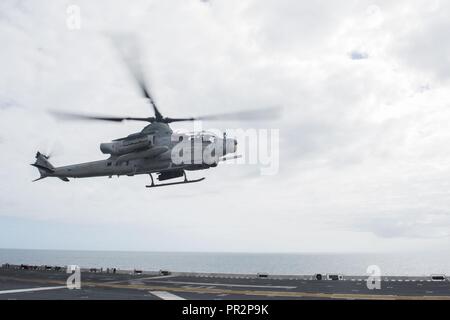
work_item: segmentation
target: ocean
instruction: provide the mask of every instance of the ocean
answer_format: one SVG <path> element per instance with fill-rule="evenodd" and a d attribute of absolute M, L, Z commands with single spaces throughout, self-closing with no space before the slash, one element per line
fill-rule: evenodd
<path fill-rule="evenodd" d="M 393 254 L 334 254 L 292 253 L 211 253 L 189 252 L 155 252 L 111 251 L 84 251 L 52 250 L 0 249 L 0 263 L 64 266 L 74 264 L 84 267 L 111 268 L 126 270 L 136 269 L 150 271 L 164 270 L 190 272 L 241 273 L 264 273 L 285 275 L 290 274 L 338 273 L 346 275 L 365 275 L 368 265 L 377 265 L 381 270 L 382 275 L 391 276 L 427 276 L 431 274 L 450 274 L 450 253 L 441 253 Z"/>

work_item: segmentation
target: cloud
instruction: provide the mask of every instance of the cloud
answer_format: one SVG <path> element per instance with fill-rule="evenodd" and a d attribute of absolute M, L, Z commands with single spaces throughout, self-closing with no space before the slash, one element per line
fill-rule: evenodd
<path fill-rule="evenodd" d="M 413 207 L 409 209 L 404 209 L 401 211 L 394 210 L 384 213 L 382 217 L 379 216 L 379 212 L 377 218 L 372 218 L 368 219 L 358 226 L 361 230 L 373 232 L 376 235 L 383 238 L 423 238 L 427 239 L 440 238 L 447 239 L 450 235 L 448 227 L 450 220 L 450 213 L 443 211 L 445 212 L 432 213 L 429 208 L 425 207 L 423 211 L 418 208 Z"/>
<path fill-rule="evenodd" d="M 411 9 L 403 11 L 397 19 L 410 21 L 407 27 L 400 29 L 396 43 L 393 46 L 393 51 L 398 57 L 400 63 L 413 67 L 422 72 L 426 76 L 430 76 L 435 78 L 440 81 L 448 81 L 450 74 L 450 44 L 446 41 L 450 23 L 448 17 L 448 13 L 450 9 L 449 3 L 441 1 L 435 1 L 433 2 L 419 2 L 418 7 L 415 11 Z"/>
<path fill-rule="evenodd" d="M 450 91 L 446 82 L 448 47 L 443 39 L 449 11 L 442 2 L 409 1 L 381 1 L 375 6 L 369 1 L 350 2 L 226 1 L 169 1 L 162 3 L 134 2 L 132 6 L 125 1 L 103 2 L 78 1 L 83 24 L 79 31 L 66 28 L 66 4 L 3 1 L 0 6 L 0 42 L 9 44 L 0 51 L 0 132 L 3 154 L 0 160 L 0 216 L 79 227 L 85 234 L 99 226 L 126 225 L 128 230 L 149 228 L 139 239 L 139 248 L 152 247 L 163 236 L 166 250 L 232 250 L 315 251 L 415 249 L 418 239 L 427 239 L 427 245 L 442 245 L 447 238 L 448 181 L 450 177 L 448 149 L 450 112 L 448 106 Z M 98 144 L 141 130 L 142 124 L 63 123 L 49 116 L 48 109 L 118 115 L 151 116 L 151 110 L 145 100 L 141 99 L 130 77 L 104 34 L 133 33 L 143 46 L 143 70 L 162 113 L 166 116 L 191 116 L 282 105 L 284 115 L 278 122 L 204 123 L 204 128 L 263 127 L 280 128 L 280 173 L 270 177 L 259 176 L 257 166 L 224 166 L 191 175 L 207 177 L 202 184 L 147 191 L 148 176 L 135 177 L 78 179 L 66 184 L 54 178 L 32 183 L 38 172 L 29 165 L 36 151 L 54 145 L 60 149 L 51 160 L 56 165 L 102 159 Z M 120 248 L 135 248 L 136 242 L 121 238 Z M 193 130 L 189 124 L 174 124 L 175 129 Z M 363 63 L 355 63 L 354 58 L 365 58 Z M 111 249 L 119 245 L 110 240 Z"/>

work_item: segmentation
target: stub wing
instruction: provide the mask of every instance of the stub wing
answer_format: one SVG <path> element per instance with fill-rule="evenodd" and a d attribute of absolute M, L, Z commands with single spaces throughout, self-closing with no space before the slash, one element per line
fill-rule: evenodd
<path fill-rule="evenodd" d="M 147 150 L 145 150 L 137 152 L 128 153 L 117 157 L 116 162 L 120 163 L 131 160 L 141 159 L 148 158 L 152 158 L 156 157 L 169 150 L 170 149 L 166 146 L 157 146 L 159 147 L 154 147 Z"/>

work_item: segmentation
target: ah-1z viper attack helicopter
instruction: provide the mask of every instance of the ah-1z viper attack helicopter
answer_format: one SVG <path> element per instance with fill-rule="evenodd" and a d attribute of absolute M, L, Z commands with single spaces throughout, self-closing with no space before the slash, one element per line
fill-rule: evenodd
<path fill-rule="evenodd" d="M 154 117 L 129 117 L 97 116 L 69 113 L 54 112 L 57 116 L 68 119 L 109 121 L 118 122 L 129 120 L 149 122 L 150 124 L 143 128 L 141 132 L 131 134 L 126 137 L 116 139 L 111 142 L 99 144 L 102 153 L 110 155 L 108 159 L 58 167 L 54 167 L 49 161 L 50 157 L 37 151 L 36 160 L 32 165 L 39 170 L 40 176 L 36 181 L 48 177 L 56 177 L 64 181 L 69 181 L 69 178 L 80 178 L 122 175 L 132 176 L 140 174 L 149 174 L 152 183 L 145 187 L 154 187 L 197 182 L 204 180 L 203 178 L 188 181 L 185 171 L 202 170 L 217 166 L 219 162 L 240 157 L 235 155 L 228 158 L 224 155 L 235 153 L 237 149 L 237 141 L 226 137 L 226 133 L 221 137 L 204 132 L 199 132 L 191 134 L 175 134 L 169 126 L 172 122 L 203 120 L 231 120 L 273 118 L 274 108 L 200 117 L 178 118 L 163 117 L 155 103 L 141 76 L 136 72 L 131 72 L 143 95 L 150 103 L 154 111 Z M 157 175 L 157 181 L 163 181 L 183 177 L 184 181 L 158 184 L 154 182 L 153 174 Z"/>

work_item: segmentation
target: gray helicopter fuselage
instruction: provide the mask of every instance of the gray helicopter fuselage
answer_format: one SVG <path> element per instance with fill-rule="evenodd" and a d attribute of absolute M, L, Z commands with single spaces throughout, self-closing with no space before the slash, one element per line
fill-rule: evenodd
<path fill-rule="evenodd" d="M 51 177 L 70 178 L 78 178 L 123 175 L 134 176 L 132 175 L 179 170 L 201 170 L 216 166 L 217 162 L 208 164 L 204 163 L 189 163 L 175 164 L 172 160 L 172 149 L 180 142 L 172 137 L 173 132 L 168 124 L 155 122 L 145 127 L 141 132 L 132 134 L 126 137 L 115 140 L 113 142 L 137 141 L 141 137 L 151 137 L 151 147 L 144 150 L 138 150 L 124 154 L 111 155 L 108 159 L 76 164 L 52 168 L 52 172 L 45 175 Z M 234 149 L 229 152 L 235 152 L 235 142 L 233 142 Z M 231 139 L 224 140 L 229 142 L 236 141 Z M 219 143 L 223 143 L 224 139 L 219 139 Z M 226 151 L 221 155 L 227 154 Z"/>

